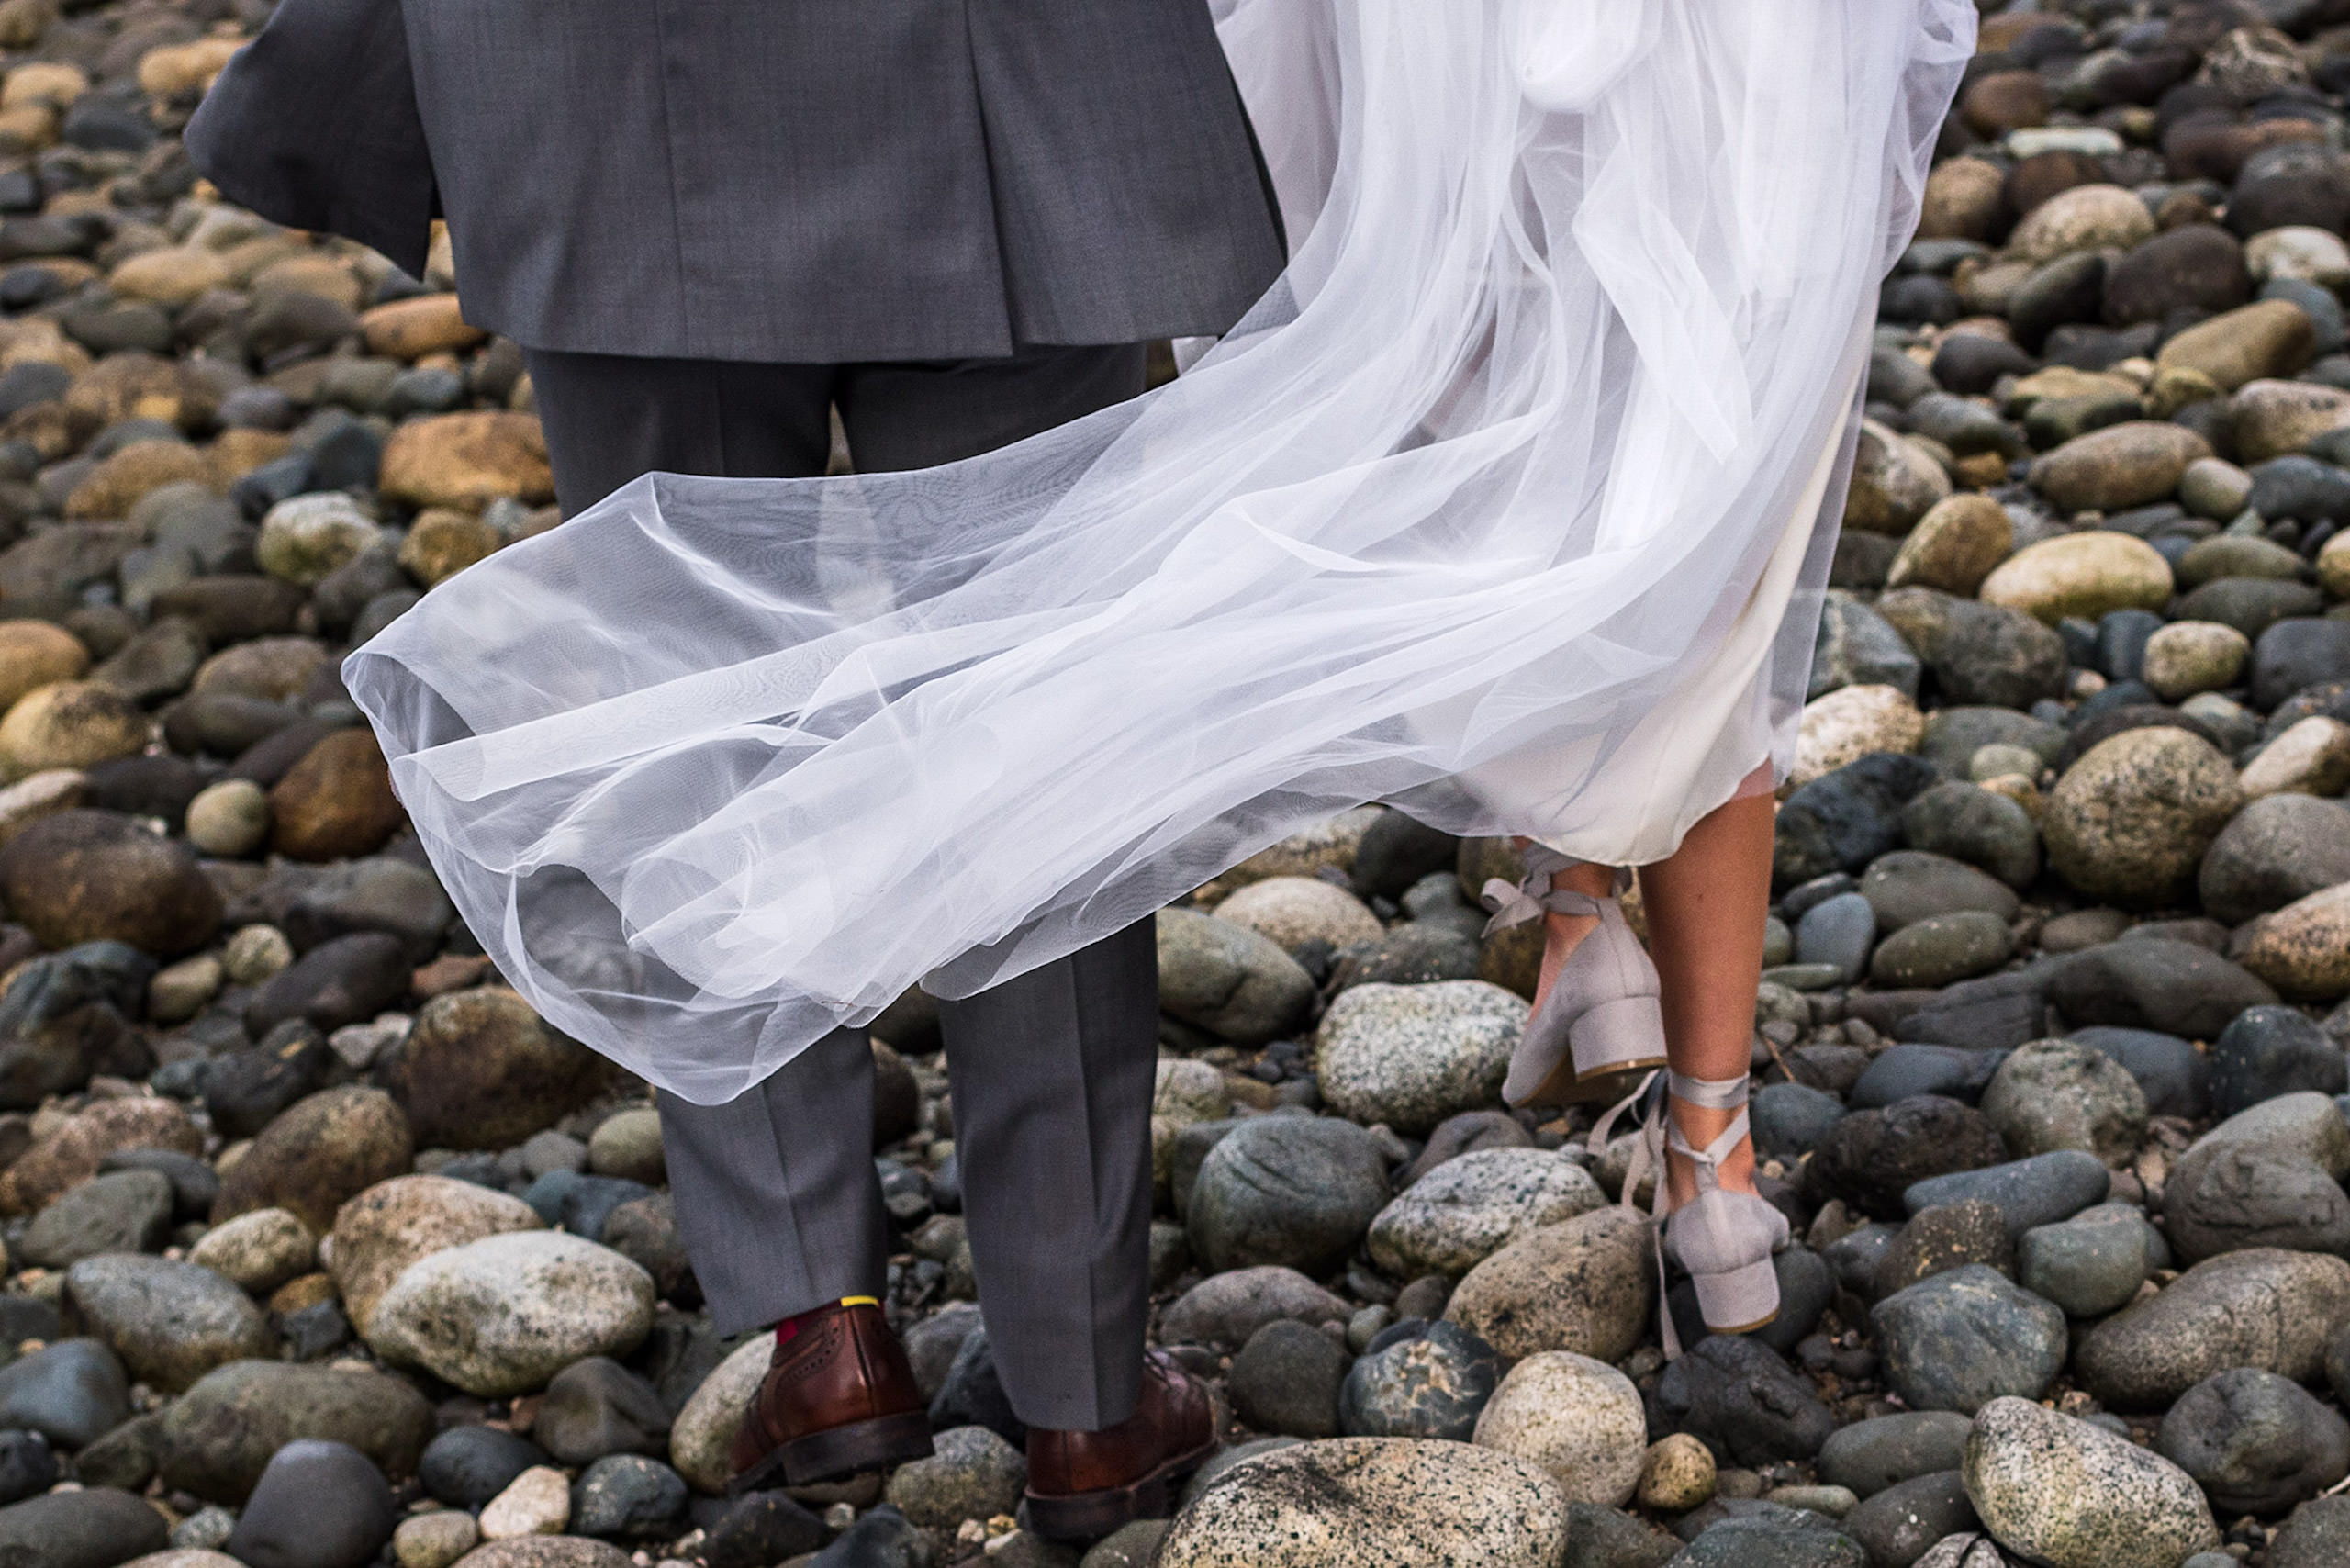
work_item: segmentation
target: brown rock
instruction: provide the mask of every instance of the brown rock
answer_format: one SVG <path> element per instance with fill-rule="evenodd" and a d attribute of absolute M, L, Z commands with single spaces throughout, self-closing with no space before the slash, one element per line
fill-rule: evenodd
<path fill-rule="evenodd" d="M 2073 439 L 2032 462 L 2028 482 L 2063 510 L 2116 510 L 2165 498 L 2174 492 L 2188 464 L 2212 454 L 2205 439 L 2182 426 L 2135 420 L 2109 426 Z"/>
<path fill-rule="evenodd" d="M 430 588 L 496 552 L 503 542 L 496 527 L 469 513 L 447 509 L 431 509 L 418 515 L 397 554 L 400 566 L 422 586 Z"/>
<path fill-rule="evenodd" d="M 411 361 L 430 353 L 464 351 L 487 339 L 487 332 L 464 321 L 456 294 L 419 296 L 385 304 L 365 311 L 359 319 L 370 353 Z"/>
<path fill-rule="evenodd" d="M 2038 72 L 2027 69 L 1991 73 L 1976 78 L 1963 93 L 1959 109 L 1969 125 L 1986 137 L 1996 137 L 2007 131 L 2045 124 L 2052 105 L 2049 90 Z"/>
<path fill-rule="evenodd" d="M 2235 770 L 2209 743 L 2184 730 L 2158 725 L 2124 731 L 2095 745 L 2066 769 L 2049 796 L 2041 823 L 2050 865 L 2069 885 L 2093 899 L 2124 907 L 2153 907 L 2173 902 L 2191 888 L 2205 851 L 2244 801 Z"/>
<path fill-rule="evenodd" d="M 1969 597 L 2013 548 L 2013 526 L 2003 506 L 1980 495 L 1956 495 L 1933 505 L 1904 541 L 1887 577 L 1886 587 L 1923 586 Z"/>
<path fill-rule="evenodd" d="M 132 419 L 155 419 L 191 433 L 212 422 L 220 398 L 212 383 L 189 364 L 143 353 L 131 352 L 109 355 L 77 378 L 65 395 L 66 407 L 95 419 L 99 428 Z"/>
<path fill-rule="evenodd" d="M 109 290 L 120 297 L 151 302 L 175 308 L 187 305 L 209 290 L 224 286 L 229 281 L 228 271 L 217 252 L 199 246 L 167 246 L 137 253 L 116 266 L 106 281 Z"/>
<path fill-rule="evenodd" d="M 431 1253 L 500 1233 L 543 1227 L 544 1221 L 520 1199 L 470 1183 L 435 1175 L 406 1175 L 376 1183 L 345 1203 L 335 1216 L 329 1261 L 347 1315 L 364 1337 L 376 1301 L 409 1264 Z"/>
<path fill-rule="evenodd" d="M 308 595 L 304 588 L 261 574 L 202 577 L 159 591 L 153 600 L 152 613 L 156 617 L 177 616 L 196 624 L 209 644 L 217 645 L 292 631 Z"/>
<path fill-rule="evenodd" d="M 131 442 L 105 459 L 73 491 L 66 501 L 66 517 L 80 520 L 109 520 L 126 517 L 134 504 L 151 491 L 168 484 L 188 480 L 210 487 L 215 474 L 205 454 L 184 442 L 159 439 Z"/>
<path fill-rule="evenodd" d="M 601 1058 L 545 1023 L 520 995 L 502 987 L 482 987 L 436 997 L 420 1009 L 409 1036 L 388 1054 L 376 1077 L 405 1106 L 420 1138 L 431 1147 L 501 1149 L 517 1144 L 587 1103 L 606 1082 Z"/>
<path fill-rule="evenodd" d="M 291 255 L 274 255 L 251 277 L 250 287 L 256 296 L 270 292 L 297 292 L 315 295 L 354 313 L 364 296 L 364 286 L 345 262 L 320 252 L 305 250 Z"/>
<path fill-rule="evenodd" d="M 327 663 L 327 649 L 315 639 L 297 636 L 264 637 L 226 648 L 203 661 L 187 689 L 196 693 L 238 695 L 281 702 L 297 699 Z"/>
<path fill-rule="evenodd" d="M 38 688 L 79 678 L 89 666 L 91 655 L 80 640 L 62 628 L 38 620 L 0 621 L 0 713 L 4 713 L 20 699 Z"/>
<path fill-rule="evenodd" d="M 2248 465 L 2300 450 L 2310 440 L 2331 431 L 2350 426 L 2350 391 L 2317 384 L 2274 380 L 2256 380 L 2244 385 L 2230 400 L 2237 461 Z"/>
<path fill-rule="evenodd" d="M 14 703 L 0 721 L 0 778 L 11 781 L 52 768 L 84 768 L 140 753 L 148 742 L 150 724 L 145 713 L 113 687 L 95 681 L 68 680 L 43 686 Z"/>
<path fill-rule="evenodd" d="M 409 1170 L 415 1151 L 408 1118 L 391 1097 L 381 1091 L 354 1084 L 326 1090 L 298 1101 L 269 1124 L 225 1175 L 210 1217 L 215 1224 L 258 1208 L 279 1207 L 291 1211 L 319 1233 L 330 1231 L 340 1205 L 370 1187 Z"/>
<path fill-rule="evenodd" d="M 476 511 L 499 497 L 512 497 L 532 505 L 554 498 L 553 480 L 540 423 L 533 415 L 503 411 L 473 411 L 426 418 L 402 424 L 386 442 L 381 464 L 378 489 L 387 498 L 422 507 L 450 507 Z"/>
<path fill-rule="evenodd" d="M 1955 238 L 1995 244 L 2007 226 L 2003 170 L 1987 161 L 1964 156 L 1942 162 L 1932 170 L 1926 182 L 1919 239 Z"/>
<path fill-rule="evenodd" d="M 185 843 L 157 834 L 119 813 L 87 809 L 59 812 L 28 824 L 0 849 L 0 894 L 13 914 L 47 947 L 56 949 L 91 941 L 119 940 L 158 956 L 172 957 L 203 946 L 216 934 L 222 916 L 222 901 Z"/>
<path fill-rule="evenodd" d="M 241 476 L 287 454 L 291 449 L 291 437 L 287 433 L 240 426 L 221 432 L 205 451 L 210 469 L 212 488 L 226 490 Z"/>
<path fill-rule="evenodd" d="M 206 89 L 241 43 L 238 39 L 207 38 L 185 43 L 162 46 L 149 50 L 140 59 L 137 76 L 142 91 L 157 97 Z"/>
<path fill-rule="evenodd" d="M 1655 1265 L 1649 1222 L 1627 1209 L 1612 1205 L 1536 1231 L 1532 1236 L 1493 1253 L 1470 1271 L 1451 1295 L 1444 1316 L 1488 1340 L 1508 1361 L 1550 1350 L 1566 1350 L 1612 1363 L 1629 1353 L 1648 1327 L 1655 1304 Z"/>
<path fill-rule="evenodd" d="M 2316 329 L 2308 314 L 2289 300 L 2267 299 L 2244 306 L 2183 330 L 2163 344 L 2156 358 L 2159 366 L 2199 371 L 2225 391 L 2232 392 L 2255 380 L 2292 375 L 2311 360 Z"/>
<path fill-rule="evenodd" d="M 2253 921 L 2239 936 L 2237 960 L 2287 998 L 2304 1002 L 2330 1002 L 2350 994 L 2350 883 L 2344 883 L 2309 895 Z"/>
<path fill-rule="evenodd" d="M 316 744 L 270 790 L 274 850 L 297 860 L 323 861 L 368 855 L 378 849 L 405 821 L 405 813 L 392 791 L 388 769 L 374 734 L 366 729 L 341 729 Z"/>
<path fill-rule="evenodd" d="M 184 1109 L 174 1101 L 150 1095 L 96 1101 L 35 1143 L 0 1176 L 0 1213 L 17 1215 L 35 1212 L 69 1189 L 96 1174 L 101 1160 L 121 1148 L 158 1148 L 192 1155 L 201 1153 L 202 1138 Z"/>

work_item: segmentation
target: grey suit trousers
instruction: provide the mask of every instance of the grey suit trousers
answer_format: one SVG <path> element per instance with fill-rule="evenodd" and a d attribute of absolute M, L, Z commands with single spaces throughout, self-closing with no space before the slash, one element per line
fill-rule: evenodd
<path fill-rule="evenodd" d="M 1149 1126 L 1157 1052 L 1156 944 L 1146 922 L 974 997 L 940 1003 L 968 1235 L 998 1371 L 1016 1412 L 1032 1427 L 1094 1430 L 1125 1419 L 1136 1401 L 1148 1304 Z M 831 366 L 643 358 L 527 351 L 562 506 L 575 512 L 647 470 L 737 476 L 800 476 L 823 472 L 829 453 L 829 409 L 837 405 L 856 466 L 867 472 L 935 465 L 1025 437 L 1141 391 L 1145 352 L 1135 347 L 1032 349 L 1004 360 Z M 679 1225 L 719 1328 L 725 1333 L 773 1321 L 847 1295 L 885 1294 L 890 1230 L 872 1159 L 873 1066 L 863 1031 L 839 1029 L 755 1088 L 727 1104 L 708 1107 L 662 1095 L 663 1136 Z"/>

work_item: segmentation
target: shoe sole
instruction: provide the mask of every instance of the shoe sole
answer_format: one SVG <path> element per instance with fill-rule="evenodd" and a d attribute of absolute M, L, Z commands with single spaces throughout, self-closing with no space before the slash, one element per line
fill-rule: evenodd
<path fill-rule="evenodd" d="M 1212 1456 L 1217 1447 L 1212 1439 L 1205 1446 L 1167 1462 L 1140 1479 L 1123 1486 L 1060 1496 L 1046 1496 L 1030 1490 L 1024 1494 L 1030 1530 L 1055 1541 L 1097 1540 L 1138 1519 L 1169 1517 L 1181 1484 Z"/>
<path fill-rule="evenodd" d="M 1563 1060 L 1528 1096 L 1514 1103 L 1519 1106 L 1546 1105 L 1562 1107 L 1577 1104 L 1617 1101 L 1634 1092 L 1647 1073 L 1668 1066 L 1666 1057 L 1659 1056 L 1627 1063 L 1617 1063 L 1586 1076 L 1578 1076 L 1571 1058 Z"/>
<path fill-rule="evenodd" d="M 934 1450 L 927 1416 L 919 1412 L 850 1423 L 784 1443 L 734 1478 L 727 1489 L 730 1496 L 778 1487 L 818 1484 L 933 1456 Z"/>

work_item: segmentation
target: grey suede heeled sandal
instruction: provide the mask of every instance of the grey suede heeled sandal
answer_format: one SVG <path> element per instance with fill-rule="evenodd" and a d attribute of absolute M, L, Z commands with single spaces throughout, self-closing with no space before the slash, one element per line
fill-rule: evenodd
<path fill-rule="evenodd" d="M 1598 924 L 1570 954 L 1528 1023 L 1513 1055 L 1502 1095 L 1509 1105 L 1564 1105 L 1621 1097 L 1637 1076 L 1664 1065 L 1665 1050 L 1658 974 L 1648 954 L 1626 923 L 1618 897 L 1595 898 L 1555 885 L 1557 874 L 1579 863 L 1557 852 L 1534 845 L 1523 852 L 1527 873 L 1516 886 L 1497 878 L 1486 882 L 1481 901 L 1493 913 L 1486 935 L 1554 913 L 1595 916 Z M 1617 870 L 1617 894 L 1629 886 L 1629 872 Z"/>
<path fill-rule="evenodd" d="M 1593 1150 L 1600 1149 L 1617 1115 L 1645 1099 L 1649 1101 L 1641 1136 L 1625 1177 L 1620 1202 L 1633 1207 L 1639 1182 L 1652 1170 L 1656 1179 L 1651 1215 L 1662 1229 L 1658 1265 L 1662 1339 L 1667 1358 L 1677 1358 L 1682 1350 L 1666 1300 L 1664 1266 L 1669 1259 L 1689 1272 L 1707 1330 L 1720 1335 L 1758 1330 L 1777 1317 L 1781 1298 L 1773 1255 L 1791 1238 L 1789 1222 L 1778 1209 L 1756 1193 L 1725 1189 L 1718 1182 L 1719 1165 L 1750 1136 L 1749 1077 L 1720 1081 L 1699 1080 L 1667 1070 L 1662 1093 L 1653 1093 L 1653 1080 L 1604 1116 L 1590 1137 Z M 1738 1112 L 1728 1127 L 1702 1149 L 1693 1147 L 1670 1114 L 1668 1098 L 1694 1106 Z M 1691 1160 L 1697 1194 L 1684 1205 L 1672 1205 L 1664 1161 L 1669 1151 Z"/>

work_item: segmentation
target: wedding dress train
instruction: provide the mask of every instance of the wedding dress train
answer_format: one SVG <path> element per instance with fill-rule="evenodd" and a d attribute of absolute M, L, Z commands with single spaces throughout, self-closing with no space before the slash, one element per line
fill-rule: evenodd
<path fill-rule="evenodd" d="M 962 996 L 1121 928 L 1300 825 L 1377 800 L 1458 834 L 1528 833 L 1574 857 L 1619 866 L 1662 857 L 1767 754 L 1790 756 L 1878 282 L 1911 231 L 1931 145 L 1974 38 L 1967 0 L 1229 0 L 1218 18 L 1292 228 L 1291 271 L 1243 323 L 1176 381 L 1144 398 L 1007 449 L 935 471 L 799 481 L 645 476 L 572 521 L 454 576 L 348 660 L 348 685 L 381 735 L 397 789 L 453 898 L 503 973 L 554 1024 L 688 1100 L 729 1100 L 837 1025 L 867 1022 L 911 983 Z"/>

